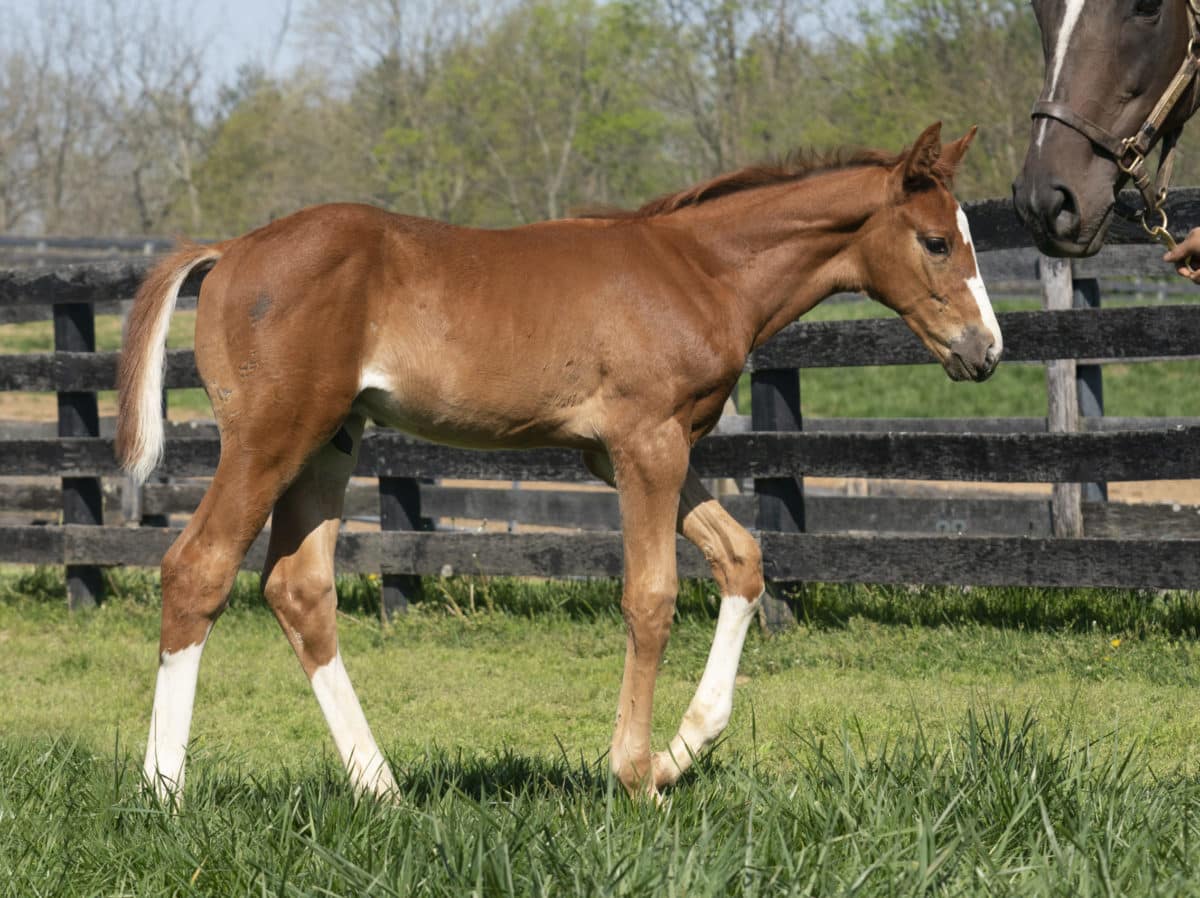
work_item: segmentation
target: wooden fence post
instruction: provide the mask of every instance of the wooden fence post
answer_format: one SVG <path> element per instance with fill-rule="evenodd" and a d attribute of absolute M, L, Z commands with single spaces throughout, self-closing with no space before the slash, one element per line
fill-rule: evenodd
<path fill-rule="evenodd" d="M 1102 366 L 1098 364 L 1078 364 L 1076 370 L 1076 386 L 1079 414 L 1086 418 L 1099 418 L 1104 416 Z M 1099 281 L 1093 278 L 1073 280 L 1073 309 L 1099 309 L 1101 304 Z M 1082 492 L 1083 500 L 1089 502 L 1106 502 L 1108 498 L 1107 483 L 1088 483 L 1083 485 Z"/>
<path fill-rule="evenodd" d="M 55 349 L 59 352 L 95 352 L 95 328 L 93 306 L 87 303 L 53 304 L 53 318 Z M 103 500 L 100 477 L 63 477 L 62 481 L 62 520 L 64 524 L 103 525 Z M 57 392 L 58 437 L 99 437 L 99 419 L 96 392 L 72 392 Z M 66 575 L 69 607 L 73 609 L 93 607 L 101 600 L 103 581 L 100 567 L 67 564 Z"/>
<path fill-rule="evenodd" d="M 1046 362 L 1048 430 L 1053 433 L 1069 433 L 1078 431 L 1079 407 L 1076 382 L 1076 359 L 1065 359 Z M 1052 489 L 1051 515 L 1053 532 L 1056 537 L 1077 538 L 1083 536 L 1081 483 L 1054 483 Z M 1040 275 L 1045 309 L 1049 311 L 1069 310 L 1073 304 L 1072 270 L 1070 260 L 1042 257 L 1040 261 Z"/>
<path fill-rule="evenodd" d="M 385 531 L 415 531 L 432 529 L 428 520 L 421 517 L 419 485 L 417 480 L 409 478 L 378 477 L 380 516 L 380 530 Z M 421 587 L 420 577 L 416 575 L 394 574 L 382 574 L 381 616 L 385 622 L 392 614 L 405 612 L 410 601 L 418 597 Z"/>
<path fill-rule="evenodd" d="M 751 376 L 751 426 L 753 431 L 800 431 L 802 427 L 800 399 L 799 372 L 795 369 L 754 371 Z M 757 502 L 757 530 L 797 533 L 805 530 L 803 478 L 755 478 L 754 485 Z M 768 630 L 778 630 L 795 623 L 795 617 L 787 603 L 774 594 L 775 588 L 786 584 L 769 585 L 762 601 L 764 620 Z"/>

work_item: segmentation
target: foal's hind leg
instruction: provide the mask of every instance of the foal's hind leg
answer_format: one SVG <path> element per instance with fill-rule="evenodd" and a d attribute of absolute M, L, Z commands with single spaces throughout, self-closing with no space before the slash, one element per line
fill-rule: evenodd
<path fill-rule="evenodd" d="M 352 416 L 343 427 L 351 442 L 337 441 L 344 449 L 332 444 L 321 449 L 278 501 L 273 515 L 268 557 L 263 579 L 265 596 L 306 673 L 356 791 L 383 795 L 397 789 L 393 775 L 375 742 L 341 658 L 337 641 L 334 554 L 347 484 L 355 465 L 364 423 L 362 417 Z"/>
<path fill-rule="evenodd" d="M 147 780 L 163 799 L 183 788 L 185 759 L 201 653 L 211 627 L 225 608 L 232 584 L 245 553 L 265 522 L 272 505 L 294 468 L 261 454 L 239 452 L 232 446 L 225 448 L 209 488 L 186 528 L 164 556 L 161 567 L 162 601 L 160 656 L 144 771 Z"/>
<path fill-rule="evenodd" d="M 731 712 L 737 669 L 746 635 L 764 590 L 761 551 L 753 537 L 729 515 L 707 491 L 694 471 L 690 469 L 680 498 L 678 526 L 680 532 L 701 550 L 710 564 L 722 596 L 717 626 L 707 663 L 698 688 L 667 751 L 655 753 L 653 760 L 655 784 L 659 787 L 672 784 L 690 767 L 693 758 L 714 742 L 727 725 Z"/>

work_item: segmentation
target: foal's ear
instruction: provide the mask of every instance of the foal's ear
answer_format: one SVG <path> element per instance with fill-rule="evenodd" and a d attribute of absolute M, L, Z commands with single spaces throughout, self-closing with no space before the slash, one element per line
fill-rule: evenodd
<path fill-rule="evenodd" d="M 905 192 L 909 192 L 926 188 L 938 179 L 940 161 L 942 154 L 941 133 L 942 123 L 938 121 L 926 128 L 903 157 L 897 168 L 901 175 L 902 186 Z"/>
<path fill-rule="evenodd" d="M 973 125 L 963 137 L 951 143 L 945 145 L 942 149 L 941 166 L 947 169 L 952 176 L 976 135 L 978 127 Z"/>

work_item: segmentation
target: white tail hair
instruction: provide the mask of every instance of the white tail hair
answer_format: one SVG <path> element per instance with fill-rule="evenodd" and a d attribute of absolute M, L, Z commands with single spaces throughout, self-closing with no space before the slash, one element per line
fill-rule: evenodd
<path fill-rule="evenodd" d="M 162 459 L 164 447 L 162 399 L 167 337 L 171 317 L 182 285 L 194 268 L 203 263 L 217 260 L 223 252 L 219 246 L 188 245 L 173 254 L 153 269 L 146 277 L 139 290 L 129 317 L 118 372 L 119 404 L 115 452 L 123 468 L 137 483 L 143 483 Z"/>

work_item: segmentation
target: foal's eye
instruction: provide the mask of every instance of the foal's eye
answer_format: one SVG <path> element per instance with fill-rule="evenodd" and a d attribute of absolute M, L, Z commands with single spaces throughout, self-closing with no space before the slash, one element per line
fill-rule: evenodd
<path fill-rule="evenodd" d="M 1134 14 L 1139 17 L 1152 17 L 1158 15 L 1163 5 L 1162 0 L 1135 0 L 1134 9 Z"/>
<path fill-rule="evenodd" d="M 927 252 L 936 256 L 945 256 L 949 254 L 949 243 L 942 237 L 927 236 L 920 238 L 922 244 Z"/>

